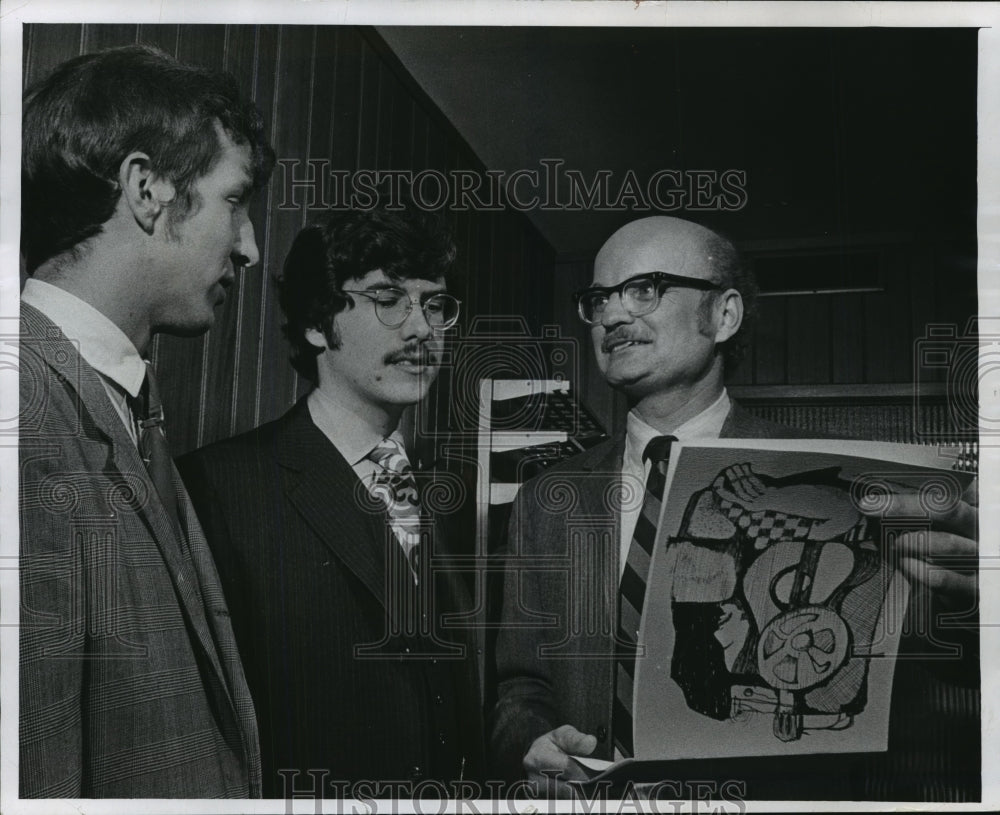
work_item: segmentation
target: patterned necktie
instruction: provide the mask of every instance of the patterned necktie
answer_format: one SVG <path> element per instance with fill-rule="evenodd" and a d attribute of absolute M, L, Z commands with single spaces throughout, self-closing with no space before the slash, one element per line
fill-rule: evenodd
<path fill-rule="evenodd" d="M 129 399 L 129 404 L 138 424 L 138 449 L 157 492 L 176 530 L 180 530 L 176 492 L 173 483 L 172 463 L 164 428 L 164 415 L 158 389 L 151 365 L 146 360 L 146 376 L 138 396 Z"/>
<path fill-rule="evenodd" d="M 383 440 L 366 456 L 383 468 L 383 472 L 374 474 L 370 490 L 386 507 L 392 529 L 406 556 L 415 579 L 419 574 L 419 549 L 421 522 L 421 510 L 416 482 L 406 452 L 396 440 L 390 437 Z"/>
<path fill-rule="evenodd" d="M 659 436 L 651 440 L 644 450 L 643 459 L 652 462 L 647 480 L 643 504 L 629 548 L 620 586 L 615 667 L 615 694 L 613 718 L 613 731 L 615 746 L 622 757 L 633 757 L 633 686 L 638 634 L 646 589 L 646 584 L 659 518 L 671 445 L 677 439 L 672 436 Z"/>

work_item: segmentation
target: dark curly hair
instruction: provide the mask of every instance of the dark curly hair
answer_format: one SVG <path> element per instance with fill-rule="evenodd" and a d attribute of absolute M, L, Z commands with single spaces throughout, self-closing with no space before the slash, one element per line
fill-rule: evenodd
<path fill-rule="evenodd" d="M 332 348 L 336 342 L 332 319 L 349 304 L 341 292 L 345 284 L 379 268 L 391 280 L 444 278 L 448 286 L 454 286 L 456 249 L 450 231 L 440 216 L 408 205 L 401 209 L 379 206 L 365 210 L 332 210 L 299 232 L 285 260 L 282 276 L 276 279 L 281 307 L 286 319 L 283 331 L 291 346 L 291 362 L 296 371 L 313 382 L 317 382 L 316 356 L 320 351 L 306 340 L 305 332 L 310 329 L 322 330 Z"/>
<path fill-rule="evenodd" d="M 22 247 L 29 274 L 46 261 L 71 250 L 98 233 L 111 217 L 122 193 L 117 179 L 121 161 L 132 151 L 142 151 L 150 156 L 153 170 L 173 183 L 178 193 L 175 217 L 183 216 L 192 206 L 191 185 L 211 170 L 221 153 L 216 120 L 235 143 L 250 145 L 255 189 L 266 184 L 274 163 L 274 152 L 266 140 L 262 117 L 251 102 L 243 98 L 232 75 L 184 64 L 152 46 L 133 45 L 80 56 L 58 66 L 52 73 L 27 90 L 24 100 L 22 150 Z"/>

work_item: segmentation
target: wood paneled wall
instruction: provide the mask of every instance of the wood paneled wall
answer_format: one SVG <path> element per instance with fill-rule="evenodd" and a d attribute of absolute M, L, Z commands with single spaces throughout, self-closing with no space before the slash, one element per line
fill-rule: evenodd
<path fill-rule="evenodd" d="M 910 241 L 878 248 L 881 291 L 810 295 L 780 295 L 761 298 L 752 356 L 730 378 L 735 385 L 773 385 L 860 384 L 874 386 L 897 383 L 945 381 L 946 369 L 920 366 L 919 342 L 933 325 L 952 324 L 960 336 L 970 318 L 977 313 L 976 252 L 974 238 L 964 241 L 948 236 L 914 235 Z M 808 285 L 808 258 L 803 260 L 803 282 Z"/>
<path fill-rule="evenodd" d="M 331 170 L 484 170 L 480 161 L 415 84 L 371 28 L 319 26 L 123 25 L 35 25 L 25 26 L 23 77 L 28 85 L 65 59 L 94 50 L 138 42 L 155 45 L 187 62 L 230 71 L 263 112 L 279 160 L 298 160 L 297 179 L 307 172 L 306 160 L 328 160 Z M 273 283 L 294 236 L 311 216 L 305 193 L 293 204 L 287 197 L 283 167 L 277 166 L 269 188 L 254 201 L 251 213 L 263 262 L 240 277 L 208 334 L 196 340 L 159 336 L 153 351 L 167 405 L 173 451 L 177 454 L 248 429 L 281 415 L 307 388 L 289 365 Z M 552 250 L 522 213 L 471 211 L 450 213 L 464 276 L 456 294 L 463 302 L 463 318 L 458 333 L 467 335 L 475 315 L 516 315 L 525 319 L 532 333 L 538 331 L 551 303 Z M 455 377 L 444 377 L 431 402 L 433 420 L 447 422 L 453 401 L 446 389 Z"/>

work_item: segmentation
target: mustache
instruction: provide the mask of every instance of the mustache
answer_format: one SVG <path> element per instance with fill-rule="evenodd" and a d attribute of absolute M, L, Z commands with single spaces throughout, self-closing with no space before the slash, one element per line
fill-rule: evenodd
<path fill-rule="evenodd" d="M 433 351 L 424 345 L 412 344 L 388 353 L 383 356 L 383 363 L 388 365 L 400 362 L 407 362 L 415 365 L 430 366 L 440 365 L 440 354 Z"/>

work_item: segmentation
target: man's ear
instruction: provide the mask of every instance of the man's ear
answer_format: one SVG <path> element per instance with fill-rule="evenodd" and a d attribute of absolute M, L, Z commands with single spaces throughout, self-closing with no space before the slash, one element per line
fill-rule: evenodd
<path fill-rule="evenodd" d="M 737 290 L 732 288 L 720 293 L 716 305 L 717 331 L 715 339 L 716 343 L 721 343 L 727 340 L 737 333 L 742 323 L 743 315 L 743 306 L 742 297 Z"/>
<path fill-rule="evenodd" d="M 309 344 L 319 349 L 324 350 L 328 348 L 327 340 L 322 331 L 315 328 L 309 328 L 304 333 L 304 337 Z"/>
<path fill-rule="evenodd" d="M 132 152 L 122 162 L 119 169 L 119 182 L 122 193 L 122 199 L 136 221 L 147 234 L 152 234 L 155 223 L 165 209 L 176 197 L 176 191 L 172 182 L 154 173 L 149 155 L 141 152 Z"/>

